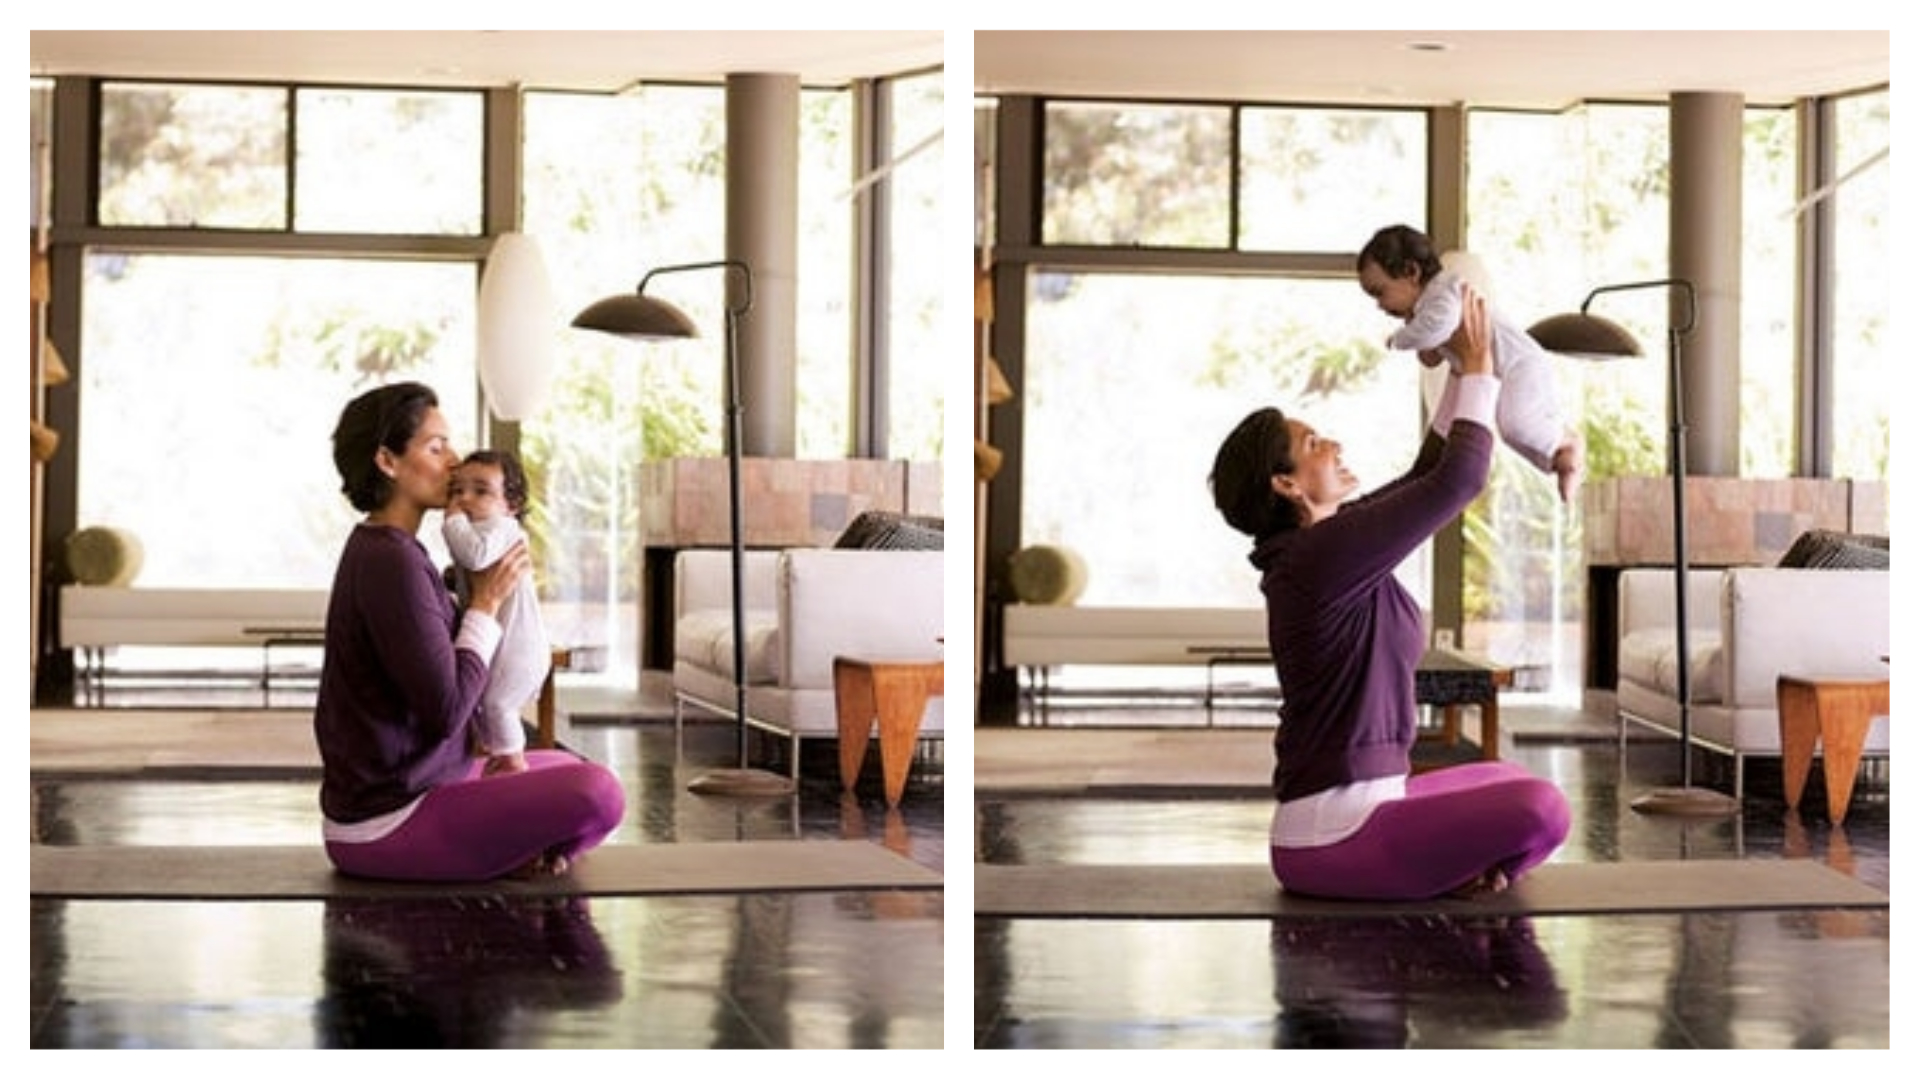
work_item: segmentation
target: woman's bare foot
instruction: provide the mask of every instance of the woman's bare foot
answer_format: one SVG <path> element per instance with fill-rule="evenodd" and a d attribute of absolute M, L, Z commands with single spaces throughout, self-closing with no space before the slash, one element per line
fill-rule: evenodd
<path fill-rule="evenodd" d="M 549 852 L 541 854 L 508 874 L 507 877 L 517 880 L 533 880 L 542 878 L 564 876 L 570 869 L 570 862 L 564 855 Z"/>
<path fill-rule="evenodd" d="M 1477 899 L 1501 893 L 1509 888 L 1510 882 L 1502 870 L 1496 867 L 1487 871 L 1476 878 L 1448 893 L 1450 897 L 1466 899 Z"/>
<path fill-rule="evenodd" d="M 483 767 L 482 776 L 491 776 L 529 771 L 529 767 L 523 752 L 509 752 L 490 755 Z"/>

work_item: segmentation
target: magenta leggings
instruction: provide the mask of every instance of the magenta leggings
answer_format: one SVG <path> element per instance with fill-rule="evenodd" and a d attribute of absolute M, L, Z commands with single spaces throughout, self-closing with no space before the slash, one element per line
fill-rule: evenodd
<path fill-rule="evenodd" d="M 372 878 L 438 881 L 481 881 L 503 876 L 546 854 L 571 859 L 598 844 L 620 824 L 625 814 L 625 795 L 616 777 L 608 769 L 563 751 L 531 750 L 526 753 L 528 771 L 482 777 L 483 758 L 476 758 L 467 777 L 430 790 L 403 825 L 377 841 L 358 843 L 327 842 L 326 849 L 331 862 L 343 873 Z"/>
<path fill-rule="evenodd" d="M 1561 790 L 1510 762 L 1483 761 L 1410 775 L 1404 798 L 1377 806 L 1360 830 L 1338 843 L 1312 848 L 1271 848 L 1272 868 L 1283 888 L 1289 892 L 1352 899 L 1422 899 L 1445 894 L 1498 867 L 1511 881 L 1545 860 L 1564 842 L 1570 825 L 1570 809 Z"/>

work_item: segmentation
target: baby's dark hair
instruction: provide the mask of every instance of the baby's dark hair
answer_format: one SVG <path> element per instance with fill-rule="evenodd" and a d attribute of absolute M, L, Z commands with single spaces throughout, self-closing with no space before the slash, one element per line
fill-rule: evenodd
<path fill-rule="evenodd" d="M 1356 272 L 1362 270 L 1368 262 L 1375 263 L 1392 278 L 1400 278 L 1417 272 L 1417 280 L 1423 285 L 1432 280 L 1442 269 L 1439 255 L 1431 238 L 1424 233 L 1407 225 L 1394 225 L 1378 230 L 1361 250 L 1356 260 Z"/>
<path fill-rule="evenodd" d="M 1272 476 L 1292 473 L 1296 465 L 1291 455 L 1291 433 L 1285 416 L 1278 408 L 1264 407 L 1248 415 L 1229 434 L 1219 448 L 1208 480 L 1216 506 L 1230 526 L 1259 542 L 1278 532 L 1300 527 L 1299 507 L 1273 490 Z"/>
<path fill-rule="evenodd" d="M 474 450 L 464 457 L 460 465 L 480 464 L 498 467 L 502 472 L 503 494 L 509 508 L 516 518 L 523 521 L 529 509 L 529 485 L 524 468 L 517 456 L 509 451 L 497 449 Z"/>
<path fill-rule="evenodd" d="M 430 388 L 418 382 L 404 382 L 378 386 L 357 396 L 344 407 L 332 435 L 334 463 L 342 481 L 341 490 L 355 510 L 367 513 L 382 509 L 393 496 L 393 480 L 380 470 L 375 459 L 381 447 L 397 455 L 403 455 L 429 409 L 438 407 L 437 394 Z"/>

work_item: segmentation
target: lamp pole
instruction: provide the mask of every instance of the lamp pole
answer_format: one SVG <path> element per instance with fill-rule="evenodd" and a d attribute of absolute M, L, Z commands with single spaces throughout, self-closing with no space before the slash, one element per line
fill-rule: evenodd
<path fill-rule="evenodd" d="M 738 326 L 740 318 L 751 310 L 753 299 L 751 271 L 743 261 L 717 260 L 655 268 L 644 276 L 635 292 L 644 296 L 648 284 L 654 277 L 675 273 L 723 268 L 739 281 L 740 295 L 736 301 L 730 289 L 725 301 L 724 350 L 726 358 L 723 392 L 725 404 L 725 448 L 728 462 L 730 543 L 732 649 L 737 759 L 739 769 L 748 769 L 748 745 L 745 670 L 746 656 L 744 598 L 744 508 L 742 466 L 743 408 L 739 387 Z"/>
<path fill-rule="evenodd" d="M 1666 278 L 1600 286 L 1590 291 L 1576 315 L 1555 316 L 1535 325 L 1530 332 L 1549 351 L 1607 357 L 1643 354 L 1639 344 L 1622 327 L 1588 313 L 1595 298 L 1608 293 L 1659 288 L 1668 292 L 1669 464 L 1672 486 L 1672 510 L 1675 628 L 1677 642 L 1675 683 L 1679 717 L 1682 785 L 1657 789 L 1633 800 L 1632 807 L 1641 812 L 1702 816 L 1738 813 L 1740 803 L 1721 793 L 1692 787 L 1691 658 L 1689 646 L 1686 417 L 1680 338 L 1693 329 L 1697 314 L 1694 284 L 1683 278 Z"/>
<path fill-rule="evenodd" d="M 688 784 L 695 793 L 727 795 L 791 795 L 794 786 L 784 778 L 749 768 L 746 679 L 745 556 L 742 464 L 743 414 L 738 349 L 739 319 L 753 307 L 752 270 L 743 261 L 726 259 L 658 267 L 647 272 L 633 293 L 604 299 L 577 315 L 573 325 L 641 338 L 690 337 L 697 333 L 692 321 L 671 305 L 648 296 L 645 290 L 656 276 L 723 268 L 738 284 L 737 297 L 730 288 L 725 302 L 724 349 L 725 446 L 728 463 L 733 681 L 737 768 L 713 771 Z"/>

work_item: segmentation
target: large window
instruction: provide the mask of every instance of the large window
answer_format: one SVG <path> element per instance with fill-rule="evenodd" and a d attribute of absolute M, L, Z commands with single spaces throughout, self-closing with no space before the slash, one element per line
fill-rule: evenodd
<path fill-rule="evenodd" d="M 475 235 L 480 231 L 481 96 L 472 92 L 402 92 L 349 89 L 162 85 L 117 82 L 103 84 L 100 101 L 101 224 L 112 226 L 221 228 L 315 232 Z"/>
<path fill-rule="evenodd" d="M 1896 375 L 1889 350 L 1890 283 L 1896 279 L 1890 245 L 1890 93 L 1884 91 L 1842 99 L 1836 105 L 1836 178 L 1845 178 L 1833 192 L 1835 226 L 1833 460 L 1834 476 L 1862 479 L 1891 479 L 1890 444 L 1891 394 Z"/>
<path fill-rule="evenodd" d="M 1021 410 L 1020 506 L 1021 544 L 1056 544 L 1077 552 L 1088 568 L 1082 603 L 1150 607 L 1258 607 L 1262 602 L 1247 539 L 1227 526 L 1213 505 L 1207 479 L 1220 441 L 1251 410 L 1274 405 L 1342 441 L 1345 462 L 1370 484 L 1390 481 L 1412 461 L 1423 430 L 1420 367 L 1409 358 L 1390 356 L 1382 345 L 1389 327 L 1353 279 L 1350 254 L 1378 227 L 1396 220 L 1424 223 L 1426 120 L 1420 112 L 1054 102 L 1043 108 L 1041 259 L 1026 266 L 1025 333 L 1015 407 Z M 1061 672 L 1055 685 L 1133 678 L 1164 686 L 1195 675 L 1189 671 Z M 1398 571 L 1414 596 L 1429 596 L 1430 557 L 1424 548 Z M 1353 194 L 1335 205 L 1313 198 L 1331 183 Z M 1057 263 L 1044 258 L 1049 247 L 1079 249 Z"/>
<path fill-rule="evenodd" d="M 637 667 L 641 554 L 638 474 L 641 460 L 720 454 L 724 437 L 722 333 L 725 274 L 714 270 L 669 274 L 649 283 L 649 291 L 684 309 L 707 333 L 690 341 L 636 343 L 565 329 L 556 350 L 558 364 L 547 408 L 523 424 L 521 448 L 544 513 L 536 538 L 544 545 L 543 614 L 555 639 L 607 644 L 611 676 L 630 682 Z M 725 209 L 725 97 L 717 87 L 651 86 L 625 97 L 534 92 L 525 98 L 523 227 L 541 242 L 555 294 L 566 316 L 601 296 L 632 288 L 653 267 L 708 262 L 724 257 Z"/>
<path fill-rule="evenodd" d="M 1021 521 L 1024 541 L 1061 543 L 1078 550 L 1090 565 L 1086 602 L 1139 605 L 1258 606 L 1245 561 L 1247 545 L 1218 518 L 1205 483 L 1218 442 L 1249 410 L 1275 404 L 1344 440 L 1350 465 L 1381 483 L 1410 460 L 1421 431 L 1418 367 L 1389 362 L 1382 345 L 1386 328 L 1350 276 L 1187 274 L 1038 266 L 1030 275 L 1026 320 Z M 1050 103 L 1045 111 L 1043 236 L 1050 242 L 1093 246 L 1223 248 L 1247 245 L 1350 252 L 1380 223 L 1371 204 L 1307 222 L 1301 192 L 1359 163 L 1388 178 L 1377 188 L 1414 196 L 1386 204 L 1411 212 L 1424 197 L 1425 126 L 1418 113 L 1348 113 L 1217 107 Z M 1235 184 L 1235 143 L 1247 147 L 1243 180 Z"/>
<path fill-rule="evenodd" d="M 1370 485 L 1390 481 L 1412 461 L 1423 431 L 1420 365 L 1383 348 L 1389 325 L 1354 281 L 1350 255 L 1378 227 L 1397 221 L 1425 224 L 1427 123 L 1419 111 L 1302 109 L 1050 101 L 1043 109 L 1041 236 L 1045 246 L 1112 250 L 1028 266 L 1020 386 L 1012 406 L 1022 410 L 1020 542 L 1070 547 L 1088 566 L 1082 603 L 1150 607 L 1258 607 L 1262 603 L 1247 538 L 1227 527 L 1212 503 L 1207 477 L 1220 442 L 1249 411 L 1273 405 L 1342 441 L 1346 463 Z M 1425 548 L 1399 570 L 1417 598 L 1430 595 L 1430 558 Z M 1133 673 L 1105 671 L 1084 676 L 1107 683 Z M 1189 673 L 1146 672 L 1164 685 Z M 1177 268 L 1154 253 L 1178 251 Z"/>
<path fill-rule="evenodd" d="M 328 88 L 299 90 L 295 96 L 300 136 L 295 158 L 296 198 L 295 229 L 314 232 L 478 235 L 481 231 L 482 97 L 472 93 L 393 92 Z"/>
<path fill-rule="evenodd" d="M 1797 162 L 1798 127 L 1791 109 L 1748 109 L 1746 115 L 1743 144 L 1743 228 L 1740 325 L 1740 473 L 1745 477 L 1778 478 L 1794 475 L 1795 362 L 1795 258 L 1796 222 L 1786 209 L 1792 205 Z"/>
<path fill-rule="evenodd" d="M 1124 105 L 1092 103 L 1049 103 L 1046 108 L 1041 238 L 1050 244 L 1227 249 L 1231 244 L 1233 112 L 1223 107 Z"/>
<path fill-rule="evenodd" d="M 1496 299 L 1522 323 L 1575 307 L 1594 286 L 1667 277 L 1670 143 L 1664 106 L 1588 106 L 1564 115 L 1475 112 L 1470 117 L 1469 246 L 1491 271 Z M 1498 461 L 1488 496 L 1469 513 L 1466 561 L 1468 642 L 1524 669 L 1552 672 L 1542 684 L 1570 694 L 1580 686 L 1577 659 L 1585 602 L 1579 514 L 1557 513 L 1552 491 L 1510 458 Z M 1740 463 L 1743 477 L 1782 477 L 1794 473 L 1796 222 L 1791 212 L 1799 133 L 1792 110 L 1752 108 L 1744 123 L 1740 373 Z M 1566 399 L 1582 423 L 1590 478 L 1668 473 L 1667 388 L 1663 346 L 1668 315 L 1666 294 L 1655 289 L 1607 294 L 1594 310 L 1624 324 L 1650 350 L 1647 357 L 1604 364 L 1567 362 L 1561 370 Z"/>
<path fill-rule="evenodd" d="M 150 586 L 327 588 L 343 537 L 357 516 L 340 495 L 329 437 L 341 407 L 358 392 L 384 382 L 413 378 L 436 388 L 460 448 L 477 446 L 477 411 L 471 388 L 475 288 L 471 266 L 443 263 L 138 255 L 101 251 L 88 257 L 80 403 L 78 512 L 81 524 L 127 528 L 140 540 L 144 553 L 139 583 Z M 442 553 L 435 529 L 420 534 L 431 550 Z"/>
<path fill-rule="evenodd" d="M 98 219 L 129 228 L 127 248 L 103 244 L 87 253 L 83 283 L 76 509 L 79 524 L 129 529 L 143 544 L 142 585 L 326 588 L 351 511 L 340 496 L 328 440 L 340 408 L 356 393 L 383 382 L 415 378 L 436 388 L 460 444 L 476 447 L 480 436 L 473 370 L 475 274 L 471 264 L 441 261 L 140 252 L 140 230 L 214 227 L 263 231 L 363 230 L 458 233 L 478 226 L 480 99 L 477 93 L 405 93 L 106 83 L 100 94 Z"/>
<path fill-rule="evenodd" d="M 1468 249 L 1484 269 L 1492 301 L 1511 321 L 1526 327 L 1549 315 L 1574 310 L 1597 284 L 1665 277 L 1667 264 L 1667 111 L 1661 107 L 1591 105 L 1563 114 L 1475 111 L 1469 115 Z M 1562 505 L 1553 479 L 1505 449 L 1497 451 L 1488 490 L 1464 515 L 1463 643 L 1517 669 L 1517 684 L 1526 690 L 1578 694 L 1586 580 L 1579 507 Z M 1587 480 L 1626 474 L 1665 474 L 1665 366 L 1654 356 L 1604 364 L 1557 357 L 1553 362 L 1564 415 L 1579 427 L 1586 446 Z M 1644 342 L 1663 342 L 1667 300 L 1660 290 L 1608 294 L 1605 315 L 1627 326 Z"/>
<path fill-rule="evenodd" d="M 658 276 L 648 289 L 682 307 L 707 333 L 690 341 L 639 345 L 575 331 L 564 331 L 553 398 L 523 429 L 523 450 L 547 505 L 542 536 L 553 571 L 543 580 L 549 625 L 577 640 L 610 642 L 611 677 L 631 679 L 642 559 L 639 531 L 638 466 L 641 461 L 723 452 L 723 273 L 717 270 Z M 526 103 L 524 227 L 542 241 L 555 291 L 572 310 L 599 296 L 632 287 L 651 267 L 712 261 L 726 255 L 726 97 L 721 87 L 660 85 L 618 98 L 554 93 L 529 94 Z M 795 455 L 804 458 L 844 458 L 853 446 L 853 375 L 852 104 L 850 91 L 808 91 L 801 97 L 799 258 L 805 271 L 797 282 Z M 929 366 L 925 285 L 920 292 L 896 293 L 888 316 L 921 335 L 894 341 L 890 356 L 896 376 L 896 418 L 939 430 L 939 381 L 912 373 Z M 904 221 L 924 224 L 938 192 L 937 156 L 894 174 L 913 183 Z M 929 282 L 937 275 L 938 252 L 923 243 L 896 250 L 889 266 L 897 281 Z M 892 456 L 932 460 L 940 447 L 922 438 L 916 445 L 891 447 Z"/>
<path fill-rule="evenodd" d="M 798 279 L 795 443 L 798 458 L 842 458 L 853 449 L 851 347 L 853 326 L 851 294 L 853 258 L 852 207 L 847 192 L 854 176 L 851 95 L 843 91 L 803 93 L 801 108 L 800 236 L 799 265 L 805 269 Z"/>
<path fill-rule="evenodd" d="M 1315 419 L 1357 409 L 1348 422 L 1386 455 L 1362 475 L 1378 480 L 1405 461 L 1392 450 L 1418 433 L 1417 401 L 1437 387 L 1380 355 L 1380 318 L 1347 279 L 1175 277 L 1154 273 L 1142 247 L 1345 253 L 1388 221 L 1424 222 L 1428 129 L 1419 113 L 1257 107 L 1047 103 L 1042 158 L 1042 244 L 1108 247 L 1127 254 L 1126 273 L 1105 273 L 1097 259 L 1071 273 L 1041 266 L 1031 275 L 1024 360 L 1021 541 L 1074 546 L 1090 563 L 1086 603 L 1246 603 L 1244 575 L 1209 576 L 1220 557 L 1186 523 L 1216 523 L 1202 486 L 1183 490 L 1177 477 L 1200 477 L 1224 421 L 1194 402 L 1221 388 L 1296 400 Z M 1590 104 L 1559 114 L 1475 111 L 1468 115 L 1467 248 L 1489 272 L 1494 303 L 1521 326 L 1576 307 L 1594 286 L 1668 276 L 1669 112 L 1664 106 Z M 1551 478 L 1502 451 L 1487 493 L 1464 518 L 1465 643 L 1519 669 L 1526 689 L 1578 691 L 1585 591 L 1579 507 L 1563 506 Z M 1788 475 L 1793 461 L 1795 230 L 1789 214 L 1799 132 L 1791 109 L 1750 109 L 1745 127 L 1741 455 L 1745 475 Z M 1603 312 L 1652 345 L 1651 358 L 1602 364 L 1557 360 L 1562 406 L 1584 434 L 1589 479 L 1667 471 L 1666 294 L 1650 290 L 1607 295 Z M 1885 472 L 1885 401 L 1857 389 L 1881 384 L 1876 361 L 1884 308 L 1868 302 L 1842 332 L 1858 375 L 1835 375 L 1841 411 L 1834 458 L 1867 476 Z M 1882 265 L 1880 208 L 1871 168 L 1841 192 L 1868 206 L 1841 235 L 1843 266 Z M 1877 94 L 1842 105 L 1842 169 L 1885 150 L 1885 96 Z M 1302 366 L 1246 384 L 1223 378 L 1257 342 Z M 1275 309 L 1305 313 L 1300 324 L 1286 325 Z M 1301 404 L 1304 385 L 1323 392 Z M 1166 559 L 1169 550 L 1208 557 Z"/>
<path fill-rule="evenodd" d="M 1226 525 L 1212 503 L 1207 480 L 1220 441 L 1249 411 L 1272 405 L 1342 442 L 1344 462 L 1369 486 L 1389 481 L 1412 461 L 1421 434 L 1419 368 L 1411 359 L 1386 355 L 1377 312 L 1351 282 L 1095 273 L 1034 272 L 1028 292 L 1026 375 L 1019 400 L 1025 412 L 1021 520 L 1025 542 L 1063 544 L 1080 554 L 1089 567 L 1083 603 L 1129 606 L 1259 607 L 1258 577 L 1247 561 L 1252 542 Z M 1417 596 L 1427 595 L 1425 558 L 1416 558 L 1404 570 Z"/>
<path fill-rule="evenodd" d="M 885 178 L 890 182 L 889 304 L 885 316 L 888 347 L 887 456 L 916 461 L 938 461 L 944 457 L 945 388 L 957 366 L 949 327 L 943 325 L 944 287 L 952 279 L 954 258 L 927 238 L 944 235 L 945 176 L 944 165 L 944 74 L 938 71 L 887 83 L 892 123 L 886 135 L 889 161 L 899 162 Z"/>
<path fill-rule="evenodd" d="M 487 97 L 479 91 L 101 83 L 95 245 L 85 256 L 77 495 L 78 524 L 118 525 L 138 535 L 145 551 L 142 585 L 326 587 L 353 512 L 339 495 L 327 439 L 341 406 L 361 388 L 407 377 L 436 387 L 462 449 L 479 446 L 489 430 L 473 364 L 483 199 Z M 607 646 L 607 681 L 634 682 L 639 588 L 638 467 L 643 460 L 723 452 L 724 272 L 662 276 L 648 288 L 686 310 L 703 331 L 692 341 L 638 345 L 556 326 L 557 370 L 546 409 L 522 422 L 518 443 L 533 480 L 535 570 L 555 639 Z M 625 96 L 530 92 L 522 94 L 521 228 L 539 239 L 563 320 L 595 298 L 633 288 L 650 268 L 726 257 L 727 93 L 723 86 L 653 84 Z M 801 91 L 796 451 L 799 456 L 843 457 L 853 449 L 854 327 L 865 318 L 853 289 L 861 259 L 894 282 L 893 336 L 912 366 L 895 383 L 896 455 L 928 460 L 939 451 L 941 389 L 934 367 L 940 251 L 923 238 L 938 220 L 942 196 L 937 142 L 891 176 L 895 227 L 919 235 L 879 254 L 853 247 L 853 88 Z M 941 76 L 880 83 L 895 96 L 895 148 L 939 129 Z M 439 559 L 437 529 L 420 535 Z M 37 116 L 50 95 L 35 87 Z"/>
<path fill-rule="evenodd" d="M 110 226 L 164 226 L 251 229 L 286 228 L 289 95 L 284 89 L 114 83 L 103 86 L 100 98 L 100 223 Z"/>
<path fill-rule="evenodd" d="M 1346 252 L 1358 249 L 1375 229 L 1393 223 L 1425 223 L 1427 126 L 1423 115 L 1406 111 L 1249 108 L 1241 119 L 1240 248 L 1249 250 Z"/>

